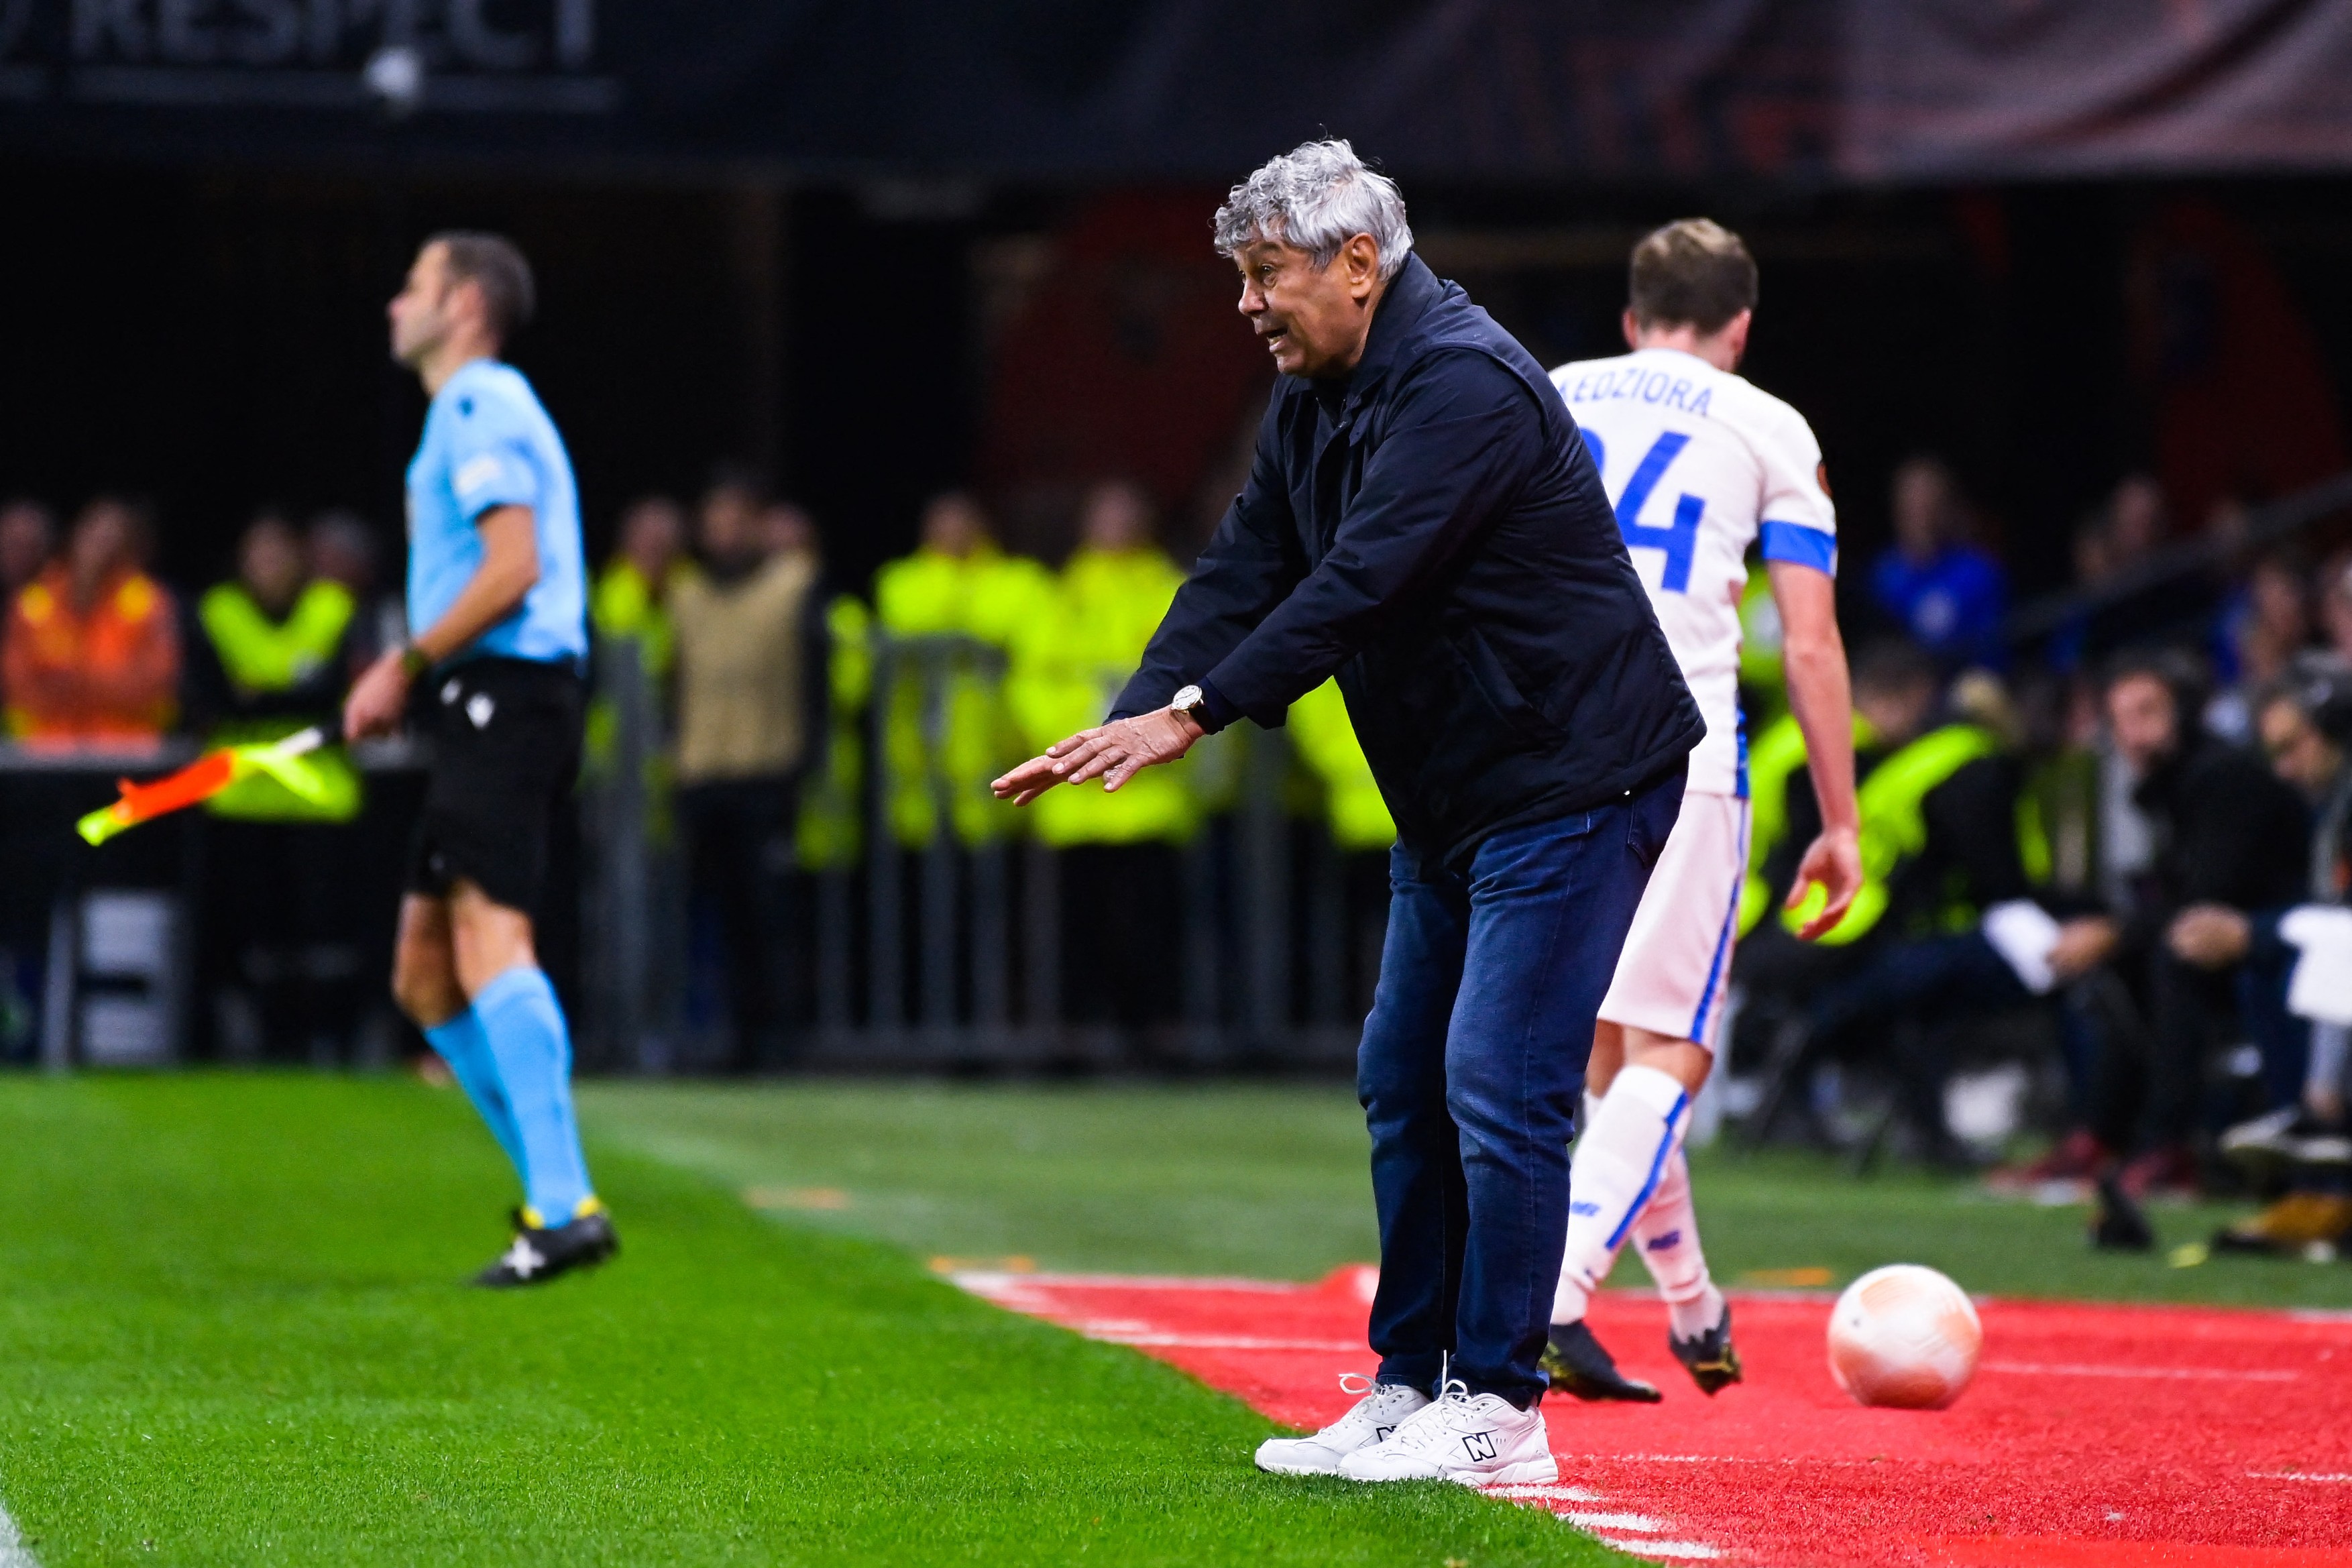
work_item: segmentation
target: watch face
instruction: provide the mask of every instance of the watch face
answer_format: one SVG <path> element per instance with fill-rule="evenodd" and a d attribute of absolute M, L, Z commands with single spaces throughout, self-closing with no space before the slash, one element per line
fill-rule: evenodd
<path fill-rule="evenodd" d="M 1176 692 L 1170 704 L 1172 709 L 1188 711 L 1202 703 L 1202 694 L 1198 685 L 1187 685 Z"/>

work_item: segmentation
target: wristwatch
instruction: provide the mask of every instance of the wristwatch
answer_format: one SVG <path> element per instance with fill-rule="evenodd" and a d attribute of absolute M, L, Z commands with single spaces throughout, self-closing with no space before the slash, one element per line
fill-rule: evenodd
<path fill-rule="evenodd" d="M 403 645 L 400 650 L 401 668 L 408 679 L 415 682 L 432 668 L 434 660 L 420 646 L 412 641 Z"/>
<path fill-rule="evenodd" d="M 1206 700 L 1199 684 L 1188 684 L 1177 691 L 1170 701 L 1169 708 L 1171 712 L 1180 713 L 1189 718 L 1205 732 L 1210 729 Z"/>

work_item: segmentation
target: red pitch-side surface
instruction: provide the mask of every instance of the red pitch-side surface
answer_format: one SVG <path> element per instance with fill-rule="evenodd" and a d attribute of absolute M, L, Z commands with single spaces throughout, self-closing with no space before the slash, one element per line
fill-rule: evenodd
<path fill-rule="evenodd" d="M 1713 1560 L 1772 1568 L 2305 1568 L 2352 1563 L 2352 1316 L 2003 1301 L 1981 1303 L 1986 1351 L 1973 1386 L 1947 1412 L 1860 1409 L 1835 1388 L 1825 1365 L 1826 1298 L 1736 1294 L 1737 1330 L 1749 1380 L 1711 1400 L 1696 1392 L 1665 1350 L 1663 1309 L 1643 1295 L 1604 1292 L 1591 1320 L 1623 1367 L 1665 1391 L 1660 1406 L 1591 1405 L 1558 1396 L 1545 1405 L 1561 1485 L 1498 1489 L 1630 1551 L 1664 1561 Z M 1312 1429 L 1348 1407 L 1337 1375 L 1375 1369 L 1363 1335 L 1371 1270 L 1358 1268 L 1310 1286 L 1239 1280 L 973 1273 L 957 1277 L 969 1289 L 1004 1306 L 1164 1359 L 1284 1423 Z"/>

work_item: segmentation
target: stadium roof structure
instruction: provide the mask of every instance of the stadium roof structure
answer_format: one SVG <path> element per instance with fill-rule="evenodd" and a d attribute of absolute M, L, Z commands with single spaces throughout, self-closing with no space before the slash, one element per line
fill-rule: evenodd
<path fill-rule="evenodd" d="M 2330 171 L 2352 167 L 2352 0 L 1368 0 L 1345 9 L 1298 0 L 0 0 L 0 145 L 19 153 L 242 163 L 431 163 L 487 161 L 559 169 L 747 167 L 806 178 L 1073 180 L 1229 177 L 1278 148 L 1328 130 L 1413 177 L 1555 184 L 1836 184 Z"/>

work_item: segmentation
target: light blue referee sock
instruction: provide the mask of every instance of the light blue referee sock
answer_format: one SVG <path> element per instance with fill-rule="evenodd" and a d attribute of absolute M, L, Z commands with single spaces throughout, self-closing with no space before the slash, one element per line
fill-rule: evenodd
<path fill-rule="evenodd" d="M 473 1012 L 479 1016 L 503 1090 L 519 1131 L 527 1203 L 542 1226 L 561 1226 L 592 1207 L 593 1195 L 577 1132 L 569 1082 L 572 1051 L 567 1026 L 554 991 L 541 969 L 520 964 L 498 975 L 474 996 Z"/>
<path fill-rule="evenodd" d="M 424 1030 L 427 1041 L 448 1066 L 520 1176 L 526 1172 L 523 1146 L 512 1110 L 502 1089 L 488 1036 L 476 1011 L 469 1007 L 444 1024 Z"/>

